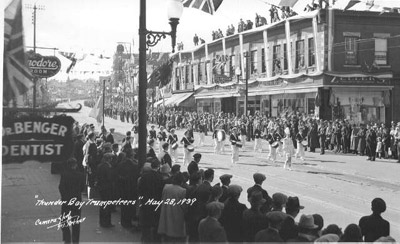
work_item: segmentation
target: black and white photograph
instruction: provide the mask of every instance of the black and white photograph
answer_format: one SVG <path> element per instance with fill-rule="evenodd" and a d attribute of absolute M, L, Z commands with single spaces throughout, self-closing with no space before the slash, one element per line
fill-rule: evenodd
<path fill-rule="evenodd" d="M 1 202 L 0 243 L 217 243 L 292 242 L 315 243 L 337 242 L 368 243 L 400 243 L 400 0 L 3 0 L 4 41 L 1 92 L 3 99 L 1 115 L 2 127 Z"/>

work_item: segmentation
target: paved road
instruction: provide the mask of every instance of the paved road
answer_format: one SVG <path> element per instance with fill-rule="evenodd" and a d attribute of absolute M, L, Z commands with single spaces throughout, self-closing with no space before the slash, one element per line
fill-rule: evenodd
<path fill-rule="evenodd" d="M 399 175 L 400 165 L 391 160 L 366 161 L 365 157 L 350 155 L 337 155 L 329 152 L 323 156 L 315 153 L 306 152 L 306 159 L 304 163 L 294 161 L 292 171 L 283 170 L 282 158 L 278 157 L 278 162 L 274 164 L 266 161 L 267 147 L 265 140 L 262 153 L 256 153 L 252 151 L 253 143 L 248 143 L 240 153 L 240 162 L 231 168 L 230 161 L 230 147 L 226 145 L 225 154 L 216 156 L 213 152 L 211 136 L 206 136 L 206 144 L 202 147 L 197 147 L 195 151 L 204 154 L 200 163 L 203 168 L 214 168 L 216 172 L 215 184 L 221 174 L 228 173 L 233 175 L 232 184 L 240 184 L 245 190 L 253 184 L 252 173 L 261 172 L 268 176 L 263 185 L 270 195 L 276 192 L 281 192 L 290 196 L 299 196 L 301 204 L 305 206 L 301 213 L 309 214 L 320 213 L 324 218 L 325 226 L 333 223 L 337 224 L 344 229 L 349 223 L 357 223 L 361 216 L 370 214 L 370 203 L 373 198 L 380 197 L 387 202 L 387 210 L 382 216 L 391 223 L 391 234 L 395 239 L 400 240 L 400 182 Z M 10 226 L 2 230 L 2 240 L 11 240 L 11 234 L 20 241 L 32 240 L 15 235 L 21 227 L 18 221 L 23 222 L 24 217 L 32 219 L 41 213 L 33 213 L 38 209 L 34 207 L 26 208 L 27 205 L 31 206 L 35 194 L 44 195 L 48 192 L 57 192 L 56 185 L 50 186 L 44 183 L 35 187 L 37 193 L 30 190 L 33 186 L 9 186 L 4 173 L 21 170 L 16 168 L 3 170 L 3 224 Z M 82 240 L 119 241 L 138 240 L 138 234 L 129 232 L 119 227 L 114 230 L 105 232 L 97 227 L 97 220 L 96 209 L 89 209 L 92 219 L 86 220 L 82 236 Z M 115 127 L 117 134 L 123 134 L 133 126 L 107 117 L 104 125 L 108 128 Z M 82 123 L 95 123 L 94 119 L 88 117 L 89 108 L 84 107 L 80 113 L 71 114 L 74 118 Z M 25 209 L 26 213 L 17 211 L 9 205 L 12 199 L 18 199 L 16 206 Z M 41 209 L 43 215 L 51 215 L 58 214 L 58 209 Z M 58 176 L 47 174 L 45 180 L 58 183 Z M 54 240 L 58 240 L 60 233 L 53 230 Z M 247 205 L 246 194 L 242 194 L 241 201 Z M 16 175 L 12 182 L 18 181 L 18 177 L 25 177 Z M 177 131 L 178 136 L 182 137 L 183 131 Z M 184 154 L 180 151 L 180 164 Z M 115 213 L 112 219 L 119 219 Z M 15 218 L 4 218 L 11 215 Z M 36 166 L 33 173 L 38 171 Z M 27 197 L 21 197 L 24 193 Z M 40 229 L 46 233 L 49 231 Z M 195 135 L 197 141 L 199 136 Z"/>

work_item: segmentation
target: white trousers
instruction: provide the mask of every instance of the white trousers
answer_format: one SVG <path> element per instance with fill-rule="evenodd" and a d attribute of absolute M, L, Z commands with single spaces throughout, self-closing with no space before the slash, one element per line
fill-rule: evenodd
<path fill-rule="evenodd" d="M 273 161 L 274 162 L 276 161 L 277 153 L 277 148 L 273 148 L 271 144 L 269 144 L 269 150 L 268 159 Z"/>
<path fill-rule="evenodd" d="M 200 139 L 199 140 L 199 146 L 203 146 L 204 145 L 205 137 L 205 133 L 201 132 L 199 135 Z"/>
<path fill-rule="evenodd" d="M 190 163 L 192 155 L 191 156 L 191 152 L 188 151 L 187 148 L 184 148 L 184 154 L 183 163 L 184 165 L 188 165 Z"/>
<path fill-rule="evenodd" d="M 239 161 L 239 148 L 235 145 L 231 145 L 232 153 L 231 159 L 232 163 L 235 163 Z"/>
<path fill-rule="evenodd" d="M 304 150 L 304 146 L 300 143 L 302 142 L 297 141 L 297 148 L 295 156 L 296 160 L 297 159 L 299 155 L 300 157 L 301 158 L 299 159 L 304 160 L 305 153 Z"/>
<path fill-rule="evenodd" d="M 258 151 L 262 152 L 262 139 L 260 138 L 255 138 L 254 149 L 254 151 Z"/>
<path fill-rule="evenodd" d="M 214 139 L 214 153 L 216 154 L 220 154 L 221 152 L 221 148 L 222 142 L 220 142 L 216 139 Z"/>
<path fill-rule="evenodd" d="M 171 157 L 172 163 L 175 164 L 178 160 L 178 151 L 176 148 L 175 150 L 171 148 L 171 147 L 170 145 L 169 152 L 169 153 Z"/>

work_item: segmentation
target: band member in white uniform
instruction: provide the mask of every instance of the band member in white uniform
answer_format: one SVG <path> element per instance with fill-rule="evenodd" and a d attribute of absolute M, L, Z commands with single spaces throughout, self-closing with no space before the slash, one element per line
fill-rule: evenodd
<path fill-rule="evenodd" d="M 254 152 L 258 152 L 257 151 L 261 153 L 262 151 L 262 144 L 261 133 L 260 126 L 258 123 L 254 132 L 255 143 L 254 141 Z"/>
<path fill-rule="evenodd" d="M 237 133 L 237 129 L 238 128 L 234 127 L 232 128 L 232 132 L 230 136 L 231 147 L 232 151 L 232 155 L 231 159 L 232 165 L 238 162 L 239 160 L 239 148 L 237 144 L 241 142 L 240 141 Z"/>
<path fill-rule="evenodd" d="M 160 154 L 163 150 L 162 146 L 165 142 L 167 138 L 167 135 L 165 131 L 163 125 L 162 127 L 161 125 L 160 130 L 157 136 L 159 143 L 159 152 Z"/>
<path fill-rule="evenodd" d="M 135 123 L 132 129 L 133 133 L 133 140 L 132 147 L 134 148 L 138 148 L 138 125 Z"/>
<path fill-rule="evenodd" d="M 184 144 L 184 152 L 183 165 L 188 165 L 190 162 L 192 157 L 191 152 L 192 151 L 189 151 L 188 147 L 192 146 L 193 142 L 194 144 L 194 140 L 191 136 L 190 138 L 190 133 L 188 129 L 184 134 L 184 137 L 180 140 L 181 144 Z"/>
<path fill-rule="evenodd" d="M 288 127 L 286 127 L 284 133 L 285 131 L 285 137 L 283 140 L 283 151 L 285 155 L 285 160 L 283 168 L 286 169 L 291 170 L 291 159 L 294 152 L 294 148 L 292 139 L 290 135 L 290 131 Z"/>
<path fill-rule="evenodd" d="M 282 158 L 283 156 L 282 151 L 282 147 L 283 145 L 281 141 L 283 138 L 280 132 L 280 129 L 277 125 L 275 128 L 274 137 L 275 141 L 278 141 L 279 143 L 279 145 L 277 149 L 276 148 L 277 154 L 279 154 Z"/>
<path fill-rule="evenodd" d="M 304 147 L 302 143 L 306 139 L 303 135 L 304 131 L 303 127 L 299 127 L 299 131 L 296 135 L 297 149 L 295 155 L 295 159 L 297 159 L 299 155 L 302 162 L 304 162 L 305 153 L 304 151 Z"/>
<path fill-rule="evenodd" d="M 274 136 L 274 129 L 271 129 L 270 133 L 266 136 L 268 137 L 266 138 L 269 144 L 269 153 L 267 159 L 271 161 L 274 163 L 276 162 L 277 152 L 277 147 L 275 147 L 276 142 Z"/>
<path fill-rule="evenodd" d="M 170 131 L 170 135 L 168 137 L 167 142 L 168 142 L 170 146 L 169 147 L 169 153 L 171 157 L 172 161 L 173 164 L 177 163 L 178 159 L 178 152 L 177 148 L 174 149 L 173 147 L 175 144 L 176 143 L 178 143 L 178 138 L 176 134 L 175 133 L 175 129 L 172 128 Z M 177 145 L 179 144 L 176 144 Z"/>
<path fill-rule="evenodd" d="M 221 152 L 222 146 L 225 140 L 226 134 L 224 130 L 220 129 L 217 128 L 214 132 L 213 135 L 215 145 L 214 148 L 214 153 L 217 154 L 221 154 Z"/>
<path fill-rule="evenodd" d="M 205 137 L 206 127 L 205 123 L 202 119 L 200 122 L 199 129 L 199 142 L 198 146 L 203 146 L 205 141 Z"/>

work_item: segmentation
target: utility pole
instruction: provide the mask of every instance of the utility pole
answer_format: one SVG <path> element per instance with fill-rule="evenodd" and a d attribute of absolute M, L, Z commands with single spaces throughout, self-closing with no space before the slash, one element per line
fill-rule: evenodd
<path fill-rule="evenodd" d="M 26 5 L 26 8 L 31 9 L 33 9 L 32 23 L 34 27 L 33 40 L 33 51 L 35 55 L 36 53 L 36 11 L 39 10 L 43 10 L 46 8 L 42 5 L 38 5 L 37 7 L 36 2 L 33 7 L 30 5 Z M 33 77 L 33 84 L 34 82 L 33 89 L 33 107 L 35 110 L 36 106 L 36 93 L 37 93 L 36 89 L 37 77 Z"/>
<path fill-rule="evenodd" d="M 249 71 L 249 57 L 250 57 L 248 52 L 246 52 L 244 56 L 245 59 L 246 57 L 246 65 L 245 84 L 245 97 L 244 110 L 245 116 L 247 116 L 248 106 L 248 87 Z"/>

